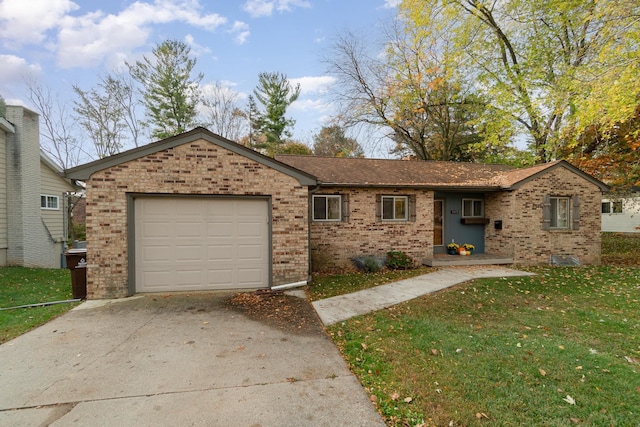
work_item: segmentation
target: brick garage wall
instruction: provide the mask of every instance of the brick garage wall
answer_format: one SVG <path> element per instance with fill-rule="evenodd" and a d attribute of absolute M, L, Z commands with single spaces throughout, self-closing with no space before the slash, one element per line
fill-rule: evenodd
<path fill-rule="evenodd" d="M 86 210 L 88 263 L 87 274 L 88 298 L 92 299 L 124 297 L 128 295 L 127 193 L 149 193 L 209 195 L 271 195 L 272 207 L 272 285 L 276 285 L 308 280 L 308 190 L 295 179 L 261 164 L 203 140 L 199 140 L 155 153 L 93 174 L 87 183 L 87 203 Z"/>
<path fill-rule="evenodd" d="M 486 202 L 487 214 L 492 221 L 486 228 L 486 242 L 487 252 L 513 256 L 516 263 L 523 264 L 540 264 L 549 263 L 551 255 L 570 255 L 578 257 L 581 262 L 588 264 L 599 264 L 601 251 L 601 192 L 598 187 L 565 168 L 558 167 L 526 183 L 515 191 L 489 195 Z M 580 204 L 580 221 L 578 230 L 542 230 L 542 206 L 545 195 L 564 197 L 579 196 Z M 503 219 L 503 230 L 494 230 L 492 222 L 496 219 Z M 573 206 L 571 214 L 573 220 Z"/>
<path fill-rule="evenodd" d="M 351 259 L 355 256 L 364 256 L 368 255 L 383 256 L 390 250 L 400 250 L 413 258 L 416 263 L 421 263 L 424 259 L 433 256 L 433 192 L 413 190 L 323 188 L 313 194 L 338 194 L 347 195 L 349 206 L 349 222 L 311 222 L 311 234 L 312 270 L 319 271 L 335 268 L 347 268 L 351 266 Z M 376 195 L 416 195 L 416 222 L 376 222 Z"/>

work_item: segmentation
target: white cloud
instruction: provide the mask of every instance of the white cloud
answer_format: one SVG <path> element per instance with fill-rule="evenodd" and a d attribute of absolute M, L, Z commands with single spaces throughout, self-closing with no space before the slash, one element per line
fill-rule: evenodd
<path fill-rule="evenodd" d="M 24 77 L 31 75 L 36 75 L 40 74 L 41 70 L 40 66 L 36 64 L 30 64 L 24 59 L 20 57 L 12 55 L 6 55 L 0 54 L 0 64 L 3 64 L 0 68 L 0 81 L 5 85 L 16 84 L 23 83 Z"/>
<path fill-rule="evenodd" d="M 272 15 L 274 10 L 281 12 L 290 11 L 295 7 L 301 7 L 308 8 L 312 6 L 308 0 L 248 0 L 243 4 L 243 9 L 253 17 L 269 16 Z"/>
<path fill-rule="evenodd" d="M 205 84 L 200 87 L 206 96 L 218 97 L 223 97 L 227 99 L 231 99 L 235 98 L 237 101 L 242 102 L 248 98 L 248 94 L 244 92 L 235 90 L 234 87 L 236 87 L 237 83 L 226 80 L 219 81 Z"/>
<path fill-rule="evenodd" d="M 234 40 L 239 44 L 244 44 L 247 40 L 250 34 L 251 34 L 249 30 L 249 25 L 241 21 L 235 21 L 230 31 L 229 32 L 234 35 Z"/>
<path fill-rule="evenodd" d="M 226 23 L 227 18 L 215 13 L 204 13 L 199 0 L 170 0 L 136 1 L 116 14 L 106 13 L 100 10 L 93 11 L 78 16 L 68 14 L 79 6 L 69 0 L 3 0 L 0 4 L 0 36 L 6 45 L 42 44 L 53 37 L 50 33 L 57 32 L 57 60 L 58 65 L 64 68 L 77 67 L 91 67 L 99 65 L 105 61 L 111 63 L 114 57 L 121 57 L 146 44 L 155 24 L 166 24 L 178 22 L 211 31 Z"/>
<path fill-rule="evenodd" d="M 385 0 L 383 8 L 394 8 L 400 5 L 401 1 L 402 0 Z"/>
<path fill-rule="evenodd" d="M 38 44 L 46 40 L 46 31 L 56 28 L 60 20 L 71 11 L 78 9 L 78 5 L 69 0 L 2 0 L 0 4 L 0 38 L 5 46 L 16 49 L 26 44 Z"/>
<path fill-rule="evenodd" d="M 292 103 L 290 107 L 291 111 L 302 112 L 306 112 L 310 111 L 317 112 L 330 112 L 333 108 L 333 104 L 325 100 L 319 99 L 299 99 Z"/>
<path fill-rule="evenodd" d="M 187 34 L 185 37 L 185 43 L 190 47 L 191 51 L 191 53 L 197 57 L 198 56 L 202 56 L 200 55 L 211 53 L 211 49 L 206 46 L 201 45 L 197 43 L 196 43 L 194 38 L 191 34 Z"/>
<path fill-rule="evenodd" d="M 27 78 L 39 76 L 42 70 L 39 65 L 29 63 L 24 59 L 20 57 L 12 55 L 0 54 L 0 80 L 0 94 L 4 97 L 7 104 L 14 105 L 25 105 L 25 103 L 18 98 L 12 98 L 20 95 L 18 88 L 22 86 Z"/>
<path fill-rule="evenodd" d="M 318 94 L 326 94 L 328 91 L 331 85 L 335 83 L 336 78 L 331 76 L 307 76 L 305 77 L 295 78 L 289 79 L 289 80 L 293 87 L 299 83 L 301 90 L 301 95 Z"/>

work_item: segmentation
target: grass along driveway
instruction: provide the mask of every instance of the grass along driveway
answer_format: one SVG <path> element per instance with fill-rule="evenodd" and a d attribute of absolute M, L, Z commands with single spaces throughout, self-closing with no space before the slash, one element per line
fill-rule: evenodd
<path fill-rule="evenodd" d="M 5 267 L 0 269 L 0 308 L 5 308 L 31 304 L 67 300 L 72 298 L 70 273 L 67 269 L 40 269 L 17 267 Z M 34 328 L 43 324 L 67 311 L 79 303 L 71 303 L 49 306 L 13 309 L 9 310 L 0 310 L 0 344 L 16 337 Z"/>
<path fill-rule="evenodd" d="M 611 267 L 562 268 L 540 267 L 531 270 L 539 276 L 478 280 L 332 326 L 328 330 L 390 426 L 557 425 L 637 425 L 640 412 L 640 269 Z"/>

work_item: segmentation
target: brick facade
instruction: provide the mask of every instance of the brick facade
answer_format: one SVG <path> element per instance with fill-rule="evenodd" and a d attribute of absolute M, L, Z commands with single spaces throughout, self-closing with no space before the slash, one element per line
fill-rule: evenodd
<path fill-rule="evenodd" d="M 124 297 L 128 295 L 127 193 L 214 195 L 239 195 L 270 196 L 272 209 L 272 286 L 307 280 L 309 267 L 308 230 L 308 189 L 292 177 L 241 155 L 204 140 L 196 140 L 116 165 L 94 173 L 87 182 L 87 203 L 86 210 L 88 261 L 87 277 L 88 299 Z"/>
<path fill-rule="evenodd" d="M 485 252 L 514 257 L 515 264 L 535 264 L 548 263 L 551 255 L 574 255 L 582 262 L 588 264 L 599 264 L 601 249 L 601 222 L 600 218 L 601 202 L 601 191 L 597 186 L 565 168 L 556 168 L 527 182 L 514 190 L 497 193 L 489 193 L 486 198 L 486 216 L 492 220 L 485 230 Z M 579 214 L 579 228 L 563 230 L 544 230 L 542 225 L 543 213 L 543 200 L 545 195 L 564 197 L 579 196 L 580 203 Z M 494 220 L 503 220 L 503 229 L 497 231 L 494 227 Z M 574 213 L 572 207 L 571 220 Z"/>
<path fill-rule="evenodd" d="M 339 222 L 323 222 L 313 221 L 311 225 L 311 248 L 312 270 L 317 271 L 335 268 L 342 268 L 350 266 L 352 257 L 372 255 L 381 257 L 391 250 L 400 250 L 412 257 L 417 264 L 421 264 L 423 260 L 433 255 L 433 192 L 425 190 L 374 188 L 323 188 L 313 194 L 340 194 L 347 197 L 349 209 L 348 220 Z M 398 222 L 376 221 L 376 195 L 390 195 L 415 196 L 416 210 L 416 220 Z"/>

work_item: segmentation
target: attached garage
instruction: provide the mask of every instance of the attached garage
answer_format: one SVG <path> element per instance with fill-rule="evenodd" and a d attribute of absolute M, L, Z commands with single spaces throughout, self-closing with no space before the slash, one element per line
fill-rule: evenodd
<path fill-rule="evenodd" d="M 306 283 L 310 275 L 309 252 L 308 187 L 318 184 L 313 176 L 214 134 L 203 128 L 197 128 L 189 132 L 67 170 L 66 175 L 86 182 L 87 216 L 87 294 L 90 299 L 126 297 L 140 292 L 197 291 L 203 290 L 278 288 Z"/>
<path fill-rule="evenodd" d="M 268 287 L 270 258 L 269 253 L 269 220 L 268 201 L 262 198 L 170 197 L 136 197 L 135 202 L 135 280 L 137 292 L 159 292 L 189 290 L 205 290 L 259 288 Z"/>

